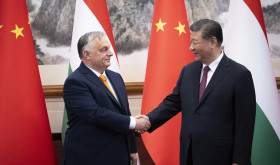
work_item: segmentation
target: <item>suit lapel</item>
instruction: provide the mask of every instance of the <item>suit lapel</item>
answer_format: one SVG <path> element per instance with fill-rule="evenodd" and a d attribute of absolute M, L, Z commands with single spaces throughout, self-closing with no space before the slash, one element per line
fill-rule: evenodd
<path fill-rule="evenodd" d="M 111 99 L 114 102 L 121 108 L 121 105 L 120 104 L 113 95 L 103 82 L 99 79 L 99 77 L 95 76 L 97 75 L 93 73 L 90 69 L 86 67 L 84 63 L 83 65 L 83 61 L 80 66 L 81 68 L 82 73 L 84 73 L 87 78 L 93 83 L 104 91 Z M 112 83 L 113 79 L 111 82 Z M 115 91 L 115 88 L 114 89 Z"/>
<path fill-rule="evenodd" d="M 124 110 L 126 115 L 127 114 L 126 110 L 128 109 L 127 104 L 125 104 L 124 98 L 128 97 L 126 96 L 124 96 L 122 92 L 119 90 L 123 87 L 118 83 L 122 83 L 122 81 L 118 78 L 120 77 L 118 77 L 110 72 L 106 71 L 106 74 L 108 78 L 109 78 L 111 83 L 118 98 L 119 102 L 120 106 L 121 105 L 123 112 Z M 124 90 L 126 90 L 125 88 Z"/>
<path fill-rule="evenodd" d="M 199 102 L 199 103 L 196 108 L 197 109 L 202 102 L 203 104 L 203 102 L 211 92 L 214 88 L 226 74 L 226 73 L 230 71 L 229 67 L 230 65 L 228 57 L 225 54 L 224 56 L 220 62 L 212 77 L 205 90 Z M 199 92 L 200 91 L 196 92 L 199 93 Z"/>

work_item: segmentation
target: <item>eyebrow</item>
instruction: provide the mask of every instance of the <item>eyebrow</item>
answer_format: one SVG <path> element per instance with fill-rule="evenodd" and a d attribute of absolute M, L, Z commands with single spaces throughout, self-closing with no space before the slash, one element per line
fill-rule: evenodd
<path fill-rule="evenodd" d="M 192 41 L 199 41 L 196 39 L 190 39 L 190 43 Z"/>

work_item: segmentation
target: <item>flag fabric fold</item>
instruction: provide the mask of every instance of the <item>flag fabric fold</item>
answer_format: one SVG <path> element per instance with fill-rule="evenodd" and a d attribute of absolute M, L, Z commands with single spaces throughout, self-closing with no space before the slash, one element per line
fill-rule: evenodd
<path fill-rule="evenodd" d="M 170 94 L 175 86 L 182 68 L 190 62 L 194 61 L 194 57 L 192 53 L 189 49 L 190 45 L 190 34 L 184 0 L 163 1 L 155 0 L 150 42 L 144 87 L 141 113 L 146 114 L 158 106 L 161 101 L 169 94 Z M 148 133 L 143 134 L 142 138 L 149 153 L 155 164 L 165 165 L 175 164 L 179 164 L 179 136 L 181 120 L 181 114 L 179 114 L 150 134 Z"/>
<path fill-rule="evenodd" d="M 32 35 L 29 21 L 27 8 L 25 0 L 11 0 L 7 1 L 0 1 L 0 73 L 0 131 L 0 164 L 6 165 L 15 164 L 24 164 L 35 165 L 39 164 L 44 165 L 55 165 L 56 163 L 55 152 L 52 140 L 51 132 L 44 98 L 38 67 Z"/>
<path fill-rule="evenodd" d="M 120 73 L 117 55 L 111 26 L 107 7 L 106 0 L 76 0 L 76 4 L 73 29 L 71 47 L 70 61 L 69 66 L 69 70 L 68 74 L 70 74 L 77 69 L 81 61 L 78 54 L 77 45 L 79 38 L 86 33 L 94 31 L 100 31 L 105 32 L 112 46 L 110 49 L 113 54 L 111 58 L 111 66 L 107 69 Z M 62 129 L 62 141 L 64 141 L 65 132 L 68 127 L 67 123 L 68 119 L 67 118 L 66 111 L 64 111 Z"/>
<path fill-rule="evenodd" d="M 280 107 L 276 84 L 273 73 L 270 54 L 261 5 L 260 0 L 235 0 L 230 2 L 228 28 L 225 32 L 225 53 L 231 58 L 247 67 L 251 71 L 254 82 L 256 94 L 256 99 L 257 103 L 255 128 L 252 151 L 252 164 L 256 165 L 271 164 L 280 164 L 280 122 Z"/>

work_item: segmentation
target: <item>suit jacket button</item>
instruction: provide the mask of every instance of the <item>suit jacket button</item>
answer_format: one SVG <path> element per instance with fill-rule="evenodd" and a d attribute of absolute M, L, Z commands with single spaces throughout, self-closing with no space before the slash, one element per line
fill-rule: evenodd
<path fill-rule="evenodd" d="M 197 118 L 198 118 L 198 114 L 195 114 L 194 117 Z"/>

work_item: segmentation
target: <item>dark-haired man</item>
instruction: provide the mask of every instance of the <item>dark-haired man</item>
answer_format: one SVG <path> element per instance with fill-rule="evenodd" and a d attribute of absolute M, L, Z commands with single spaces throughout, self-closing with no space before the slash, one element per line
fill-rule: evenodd
<path fill-rule="evenodd" d="M 185 66 L 182 70 L 173 93 L 167 96 L 160 105 L 147 115 L 151 123 L 151 128 L 147 131 L 152 132 L 178 113 L 182 111 L 182 120 L 180 138 L 180 165 L 187 165 L 251 165 L 251 151 L 254 128 L 256 105 L 254 86 L 250 71 L 240 64 L 228 58 L 220 47 L 223 40 L 222 29 L 219 23 L 214 20 L 205 19 L 194 22 L 190 27 L 191 32 L 190 39 L 191 44 L 190 49 L 194 54 L 196 61 Z"/>

